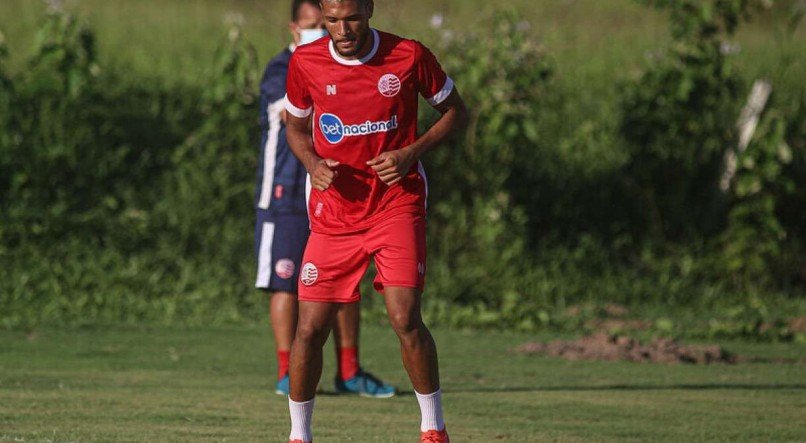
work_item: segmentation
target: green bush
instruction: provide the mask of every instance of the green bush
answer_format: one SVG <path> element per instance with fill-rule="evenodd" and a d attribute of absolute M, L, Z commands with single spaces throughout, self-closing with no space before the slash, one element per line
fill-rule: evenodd
<path fill-rule="evenodd" d="M 88 95 L 90 86 L 97 76 L 98 67 L 94 62 L 94 41 L 90 32 L 70 16 L 56 12 L 48 12 L 35 41 L 35 54 L 30 61 L 24 75 L 14 77 L 11 98 L 14 111 L 5 129 L 11 134 L 11 142 L 4 146 L 6 153 L 2 167 L 6 181 L 5 193 L 7 197 L 3 202 L 5 240 L 13 242 L 40 235 L 56 235 L 72 228 L 71 218 L 81 211 L 86 218 L 92 218 L 91 206 L 98 201 L 97 189 L 90 184 L 94 175 L 99 154 L 114 163 L 94 142 L 98 132 L 87 124 L 92 111 L 82 99 Z"/>
<path fill-rule="evenodd" d="M 99 244 L 111 243 L 123 247 L 144 233 L 144 220 L 158 195 L 155 180 L 169 163 L 170 155 L 195 117 L 195 91 L 165 90 L 155 81 L 127 79 L 104 75 L 95 62 L 94 38 L 92 32 L 67 13 L 51 10 L 44 18 L 33 56 L 25 70 L 4 81 L 4 102 L 10 102 L 14 112 L 6 114 L 0 167 L 4 197 L 0 205 L 3 222 L 0 240 L 7 245 L 16 245 L 31 241 L 50 241 L 68 236 L 79 236 Z"/>
<path fill-rule="evenodd" d="M 513 202 L 511 186 L 513 172 L 528 146 L 537 138 L 537 109 L 542 102 L 551 78 L 552 67 L 541 48 L 518 28 L 517 18 L 511 14 L 498 14 L 490 21 L 490 28 L 464 34 L 445 36 L 437 52 L 443 55 L 444 67 L 451 75 L 465 98 L 470 114 L 470 121 L 466 134 L 441 147 L 426 158 L 427 171 L 430 171 L 429 202 L 429 284 L 432 291 L 449 304 L 482 305 L 494 310 L 502 304 L 501 293 L 520 293 L 528 267 L 528 255 L 523 246 L 528 226 L 523 208 Z M 427 116 L 420 126 L 429 125 Z"/>
<path fill-rule="evenodd" d="M 784 165 L 781 175 L 793 185 L 790 192 L 776 192 L 776 215 L 786 232 L 786 239 L 780 243 L 782 247 L 782 253 L 773 268 L 776 272 L 778 281 L 791 288 L 802 288 L 806 283 L 806 228 L 806 195 L 806 135 L 806 94 L 801 94 L 791 106 L 773 114 L 778 120 L 783 119 L 784 131 L 783 140 L 777 140 L 787 144 L 792 153 L 791 161 Z M 779 97 L 786 92 L 782 92 L 773 97 Z M 773 190 L 781 188 L 774 184 Z M 778 100 L 778 106 L 782 105 L 782 100 Z"/>
<path fill-rule="evenodd" d="M 699 336 L 755 336 L 765 339 L 786 339 L 785 318 L 805 311 L 800 297 L 806 284 L 806 199 L 806 156 L 804 146 L 804 98 L 777 93 L 748 150 L 741 158 L 735 186 L 727 198 L 714 194 L 723 152 L 735 144 L 734 126 L 747 83 L 722 48 L 740 20 L 752 12 L 750 1 L 648 1 L 671 12 L 674 41 L 634 79 L 625 79 L 608 100 L 583 99 L 585 86 L 558 82 L 563 75 L 526 24 L 513 13 L 496 13 L 480 28 L 461 33 L 443 33 L 433 47 L 468 102 L 472 123 L 464 134 L 424 158 L 429 176 L 429 269 L 424 311 L 430 322 L 454 326 L 584 331 L 607 303 L 621 303 L 650 320 L 658 334 Z M 96 61 L 94 33 L 68 14 L 52 10 L 44 17 L 35 50 L 25 70 L 10 73 L 5 67 L 6 45 L 0 41 L 0 328 L 103 323 L 184 323 L 256 321 L 263 316 L 260 296 L 252 288 L 254 263 L 252 248 L 254 171 L 256 166 L 258 67 L 253 49 L 234 25 L 214 56 L 203 88 L 101 69 Z M 373 319 L 382 318 L 382 303 L 368 302 L 364 314 Z M 423 105 L 420 128 L 432 123 L 436 115 Z"/>
<path fill-rule="evenodd" d="M 237 268 L 237 263 L 244 260 L 244 254 L 251 246 L 250 232 L 254 216 L 252 203 L 256 158 L 257 132 L 253 124 L 258 114 L 257 97 L 258 92 L 257 65 L 254 49 L 243 38 L 235 26 L 225 42 L 216 53 L 210 82 L 205 89 L 200 105 L 202 113 L 199 125 L 174 152 L 164 178 L 164 193 L 158 205 L 159 218 L 152 229 L 162 234 L 164 245 L 179 255 L 201 255 L 214 257 L 228 268 Z"/>
<path fill-rule="evenodd" d="M 670 12 L 673 42 L 669 51 L 660 54 L 636 82 L 627 83 L 623 88 L 623 119 L 620 130 L 630 151 L 630 159 L 625 172 L 629 192 L 636 197 L 634 211 L 640 218 L 640 226 L 647 226 L 650 235 L 677 240 L 691 238 L 699 234 L 713 232 L 719 228 L 722 214 L 716 213 L 716 187 L 725 150 L 731 146 L 736 138 L 734 127 L 746 88 L 729 55 L 724 51 L 741 20 L 750 14 L 753 2 L 742 0 L 686 0 L 680 1 L 649 0 L 645 2 Z"/>
<path fill-rule="evenodd" d="M 10 148 L 14 138 L 14 134 L 10 131 L 11 127 L 14 91 L 12 82 L 7 71 L 6 64 L 8 58 L 9 52 L 6 40 L 2 30 L 0 30 L 0 190 L 3 200 L 7 199 L 6 191 L 10 186 L 11 171 L 9 167 L 12 161 Z M 8 229 L 3 222 L 0 226 L 0 250 L 4 247 L 5 243 L 3 233 Z M 0 202 L 0 208 L 5 206 Z"/>
<path fill-rule="evenodd" d="M 779 113 L 771 110 L 761 123 L 755 139 L 741 157 L 737 179 L 733 190 L 736 200 L 729 214 L 728 228 L 721 234 L 724 247 L 724 270 L 735 279 L 745 279 L 756 284 L 770 283 L 774 279 L 792 275 L 792 269 L 786 269 L 787 263 L 781 261 L 784 244 L 789 241 L 786 227 L 779 221 L 779 202 L 794 192 L 795 184 L 792 179 L 784 174 L 786 166 L 792 162 L 793 152 L 786 140 L 787 123 Z M 790 272 L 780 273 L 783 268 Z"/>
<path fill-rule="evenodd" d="M 184 257 L 159 251 L 128 252 L 113 248 L 101 248 L 74 238 L 49 245 L 24 244 L 9 252 L 0 252 L 0 328 L 31 329 L 43 326 L 63 326 L 133 324 L 220 324 L 259 320 L 264 309 L 259 298 L 249 297 L 242 277 L 251 273 L 252 260 L 244 260 L 229 267 L 221 266 L 220 262 L 197 257 Z"/>

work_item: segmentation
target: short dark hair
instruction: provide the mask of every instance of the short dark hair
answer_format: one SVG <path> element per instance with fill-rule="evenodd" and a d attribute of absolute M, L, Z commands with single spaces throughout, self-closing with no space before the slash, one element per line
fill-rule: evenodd
<path fill-rule="evenodd" d="M 366 7 L 369 5 L 369 1 L 371 0 L 357 0 L 360 6 Z M 340 3 L 344 0 L 319 0 L 323 2 L 332 2 L 334 1 Z"/>
<path fill-rule="evenodd" d="M 309 4 L 314 6 L 318 8 L 320 7 L 320 0 L 292 0 L 291 11 L 291 17 L 293 22 L 296 22 L 298 19 L 298 15 L 299 11 L 303 4 Z"/>

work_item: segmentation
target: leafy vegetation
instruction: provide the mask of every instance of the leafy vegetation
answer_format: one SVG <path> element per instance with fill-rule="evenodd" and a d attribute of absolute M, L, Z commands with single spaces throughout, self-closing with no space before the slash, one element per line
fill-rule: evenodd
<path fill-rule="evenodd" d="M 724 153 L 736 145 L 735 123 L 753 79 L 743 72 L 731 46 L 744 21 L 769 14 L 767 1 L 643 1 L 670 16 L 671 34 L 667 47 L 654 51 L 639 71 L 622 77 L 600 97 L 590 97 L 591 85 L 570 83 L 555 56 L 525 21 L 512 11 L 494 11 L 482 25 L 473 29 L 434 28 L 429 42 L 459 86 L 473 114 L 468 132 L 425 159 L 430 175 L 429 275 L 425 306 L 429 322 L 457 326 L 572 330 L 586 325 L 598 308 L 568 315 L 571 308 L 619 303 L 651 321 L 653 330 L 669 335 L 754 337 L 769 340 L 798 339 L 786 321 L 806 312 L 802 295 L 806 289 L 806 224 L 804 131 L 806 94 L 798 88 L 776 91 L 747 150 L 741 154 L 735 182 L 726 196 L 717 190 Z M 256 104 L 258 65 L 255 51 L 234 19 L 202 81 L 155 78 L 104 66 L 97 54 L 98 38 L 91 28 L 65 10 L 53 9 L 43 15 L 33 50 L 24 69 L 9 69 L 6 39 L 0 38 L 0 325 L 5 328 L 35 328 L 43 324 L 244 322 L 261 319 L 260 297 L 252 290 L 252 199 L 257 141 Z M 372 319 L 382 317 L 382 305 L 369 296 L 365 314 Z M 786 69 L 797 72 L 803 66 L 790 59 Z M 424 109 L 421 127 L 436 117 Z M 797 9 L 789 32 L 797 32 Z"/>

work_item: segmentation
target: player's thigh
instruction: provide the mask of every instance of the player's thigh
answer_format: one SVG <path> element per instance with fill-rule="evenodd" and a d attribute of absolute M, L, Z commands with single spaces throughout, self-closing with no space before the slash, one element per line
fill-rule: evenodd
<path fill-rule="evenodd" d="M 296 338 L 317 346 L 322 346 L 328 336 L 340 304 L 336 303 L 321 302 L 299 301 L 299 314 Z"/>
<path fill-rule="evenodd" d="M 399 214 L 369 230 L 367 243 L 369 250 L 373 253 L 377 270 L 377 274 L 374 282 L 376 290 L 386 294 L 385 287 L 402 287 L 415 288 L 422 293 L 424 288 L 426 268 L 426 252 L 425 221 L 424 217 L 413 214 Z"/>
<path fill-rule="evenodd" d="M 353 303 L 360 300 L 359 284 L 369 264 L 370 257 L 363 245 L 363 238 L 362 234 L 336 235 L 330 235 L 313 232 L 310 237 L 305 252 L 299 280 L 299 301 L 337 303 Z"/>

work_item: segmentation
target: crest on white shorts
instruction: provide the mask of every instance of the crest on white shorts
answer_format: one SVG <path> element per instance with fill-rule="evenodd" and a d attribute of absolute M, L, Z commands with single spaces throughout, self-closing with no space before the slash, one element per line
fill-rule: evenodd
<path fill-rule="evenodd" d="M 275 271 L 278 277 L 282 279 L 289 279 L 293 276 L 295 268 L 294 262 L 289 259 L 285 258 L 277 261 L 275 267 Z"/>
<path fill-rule="evenodd" d="M 318 277 L 318 270 L 314 264 L 310 262 L 306 262 L 303 266 L 300 273 L 300 280 L 305 286 L 309 286 L 313 285 L 316 281 Z"/>
<path fill-rule="evenodd" d="M 393 74 L 386 74 L 379 79 L 378 86 L 379 92 L 386 97 L 392 97 L 398 94 L 401 88 L 401 83 L 399 78 Z"/>

